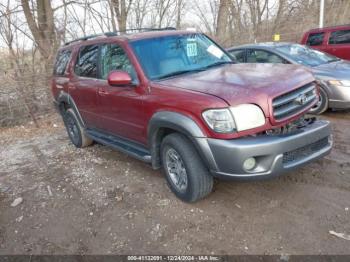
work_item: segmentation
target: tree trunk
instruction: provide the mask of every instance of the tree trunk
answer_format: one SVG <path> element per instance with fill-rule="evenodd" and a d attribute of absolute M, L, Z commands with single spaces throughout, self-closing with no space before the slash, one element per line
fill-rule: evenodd
<path fill-rule="evenodd" d="M 40 53 L 45 60 L 51 62 L 52 57 L 57 47 L 57 42 L 55 29 L 54 22 L 54 15 L 50 0 L 36 0 L 37 14 L 37 22 L 34 15 L 34 11 L 32 12 L 29 6 L 29 1 L 25 0 L 21 0 L 23 11 L 30 30 L 34 38 L 35 42 L 39 49 Z"/>
<path fill-rule="evenodd" d="M 111 3 L 113 10 L 114 8 L 114 13 L 117 19 L 119 32 L 120 31 L 126 31 L 127 27 L 127 21 L 128 15 L 132 2 L 132 0 L 129 0 L 127 4 L 126 0 L 111 0 L 110 5 Z"/>
<path fill-rule="evenodd" d="M 216 33 L 216 37 L 217 37 L 219 42 L 224 45 L 228 42 L 227 26 L 229 21 L 229 4 L 230 4 L 229 0 L 220 0 L 219 5 L 218 15 L 217 20 Z"/>

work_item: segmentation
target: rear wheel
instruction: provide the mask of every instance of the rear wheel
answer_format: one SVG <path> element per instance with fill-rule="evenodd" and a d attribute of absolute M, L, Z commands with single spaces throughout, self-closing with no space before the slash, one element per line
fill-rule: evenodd
<path fill-rule="evenodd" d="M 93 140 L 87 136 L 84 129 L 78 120 L 75 113 L 72 109 L 68 109 L 64 114 L 63 119 L 64 117 L 64 121 L 66 128 L 67 132 L 71 141 L 76 147 L 81 148 L 86 147 L 92 144 Z"/>
<path fill-rule="evenodd" d="M 184 136 L 177 133 L 167 135 L 164 139 L 161 146 L 161 158 L 164 171 L 169 186 L 172 191 L 177 197 L 186 202 L 194 202 L 208 195 L 212 191 L 213 185 L 213 178 L 204 164 L 191 142 Z"/>
<path fill-rule="evenodd" d="M 319 100 L 315 106 L 311 108 L 309 112 L 310 114 L 314 114 L 316 115 L 321 114 L 327 110 L 328 108 L 328 96 L 326 92 L 323 88 L 320 88 L 320 93 Z"/>

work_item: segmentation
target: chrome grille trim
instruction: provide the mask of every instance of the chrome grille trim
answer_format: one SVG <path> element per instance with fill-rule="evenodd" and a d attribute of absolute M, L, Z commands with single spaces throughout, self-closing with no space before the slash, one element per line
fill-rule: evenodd
<path fill-rule="evenodd" d="M 273 99 L 272 105 L 273 107 L 273 114 L 275 119 L 278 120 L 284 119 L 296 114 L 302 111 L 309 106 L 317 99 L 316 90 L 316 83 L 312 82 L 288 93 L 284 94 Z M 304 100 L 299 103 L 297 100 L 300 99 Z"/>

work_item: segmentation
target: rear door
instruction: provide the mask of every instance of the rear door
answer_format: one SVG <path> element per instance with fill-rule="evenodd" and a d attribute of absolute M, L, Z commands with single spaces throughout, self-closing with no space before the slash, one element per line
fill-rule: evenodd
<path fill-rule="evenodd" d="M 278 63 L 276 64 L 283 63 L 288 63 L 287 61 L 278 55 L 266 50 L 256 49 L 248 49 L 247 52 L 247 63 Z"/>
<path fill-rule="evenodd" d="M 80 48 L 77 56 L 73 74 L 71 82 L 69 84 L 68 92 L 73 99 L 81 115 L 86 126 L 92 128 L 100 128 L 99 115 L 99 110 L 97 98 L 98 84 L 97 86 L 98 80 L 97 78 L 98 74 L 98 67 L 99 45 L 88 45 Z"/>
<path fill-rule="evenodd" d="M 99 106 L 101 110 L 100 117 L 102 128 L 106 132 L 139 142 L 144 143 L 143 135 L 145 114 L 142 101 L 144 97 L 144 91 L 139 82 L 136 72 L 132 63 L 124 49 L 119 45 L 115 43 L 101 45 L 100 66 L 100 78 L 98 92 Z M 110 86 L 107 81 L 108 75 L 113 70 L 122 70 L 128 72 L 134 81 L 131 85 L 119 86 Z"/>
<path fill-rule="evenodd" d="M 330 33 L 329 42 L 328 41 L 329 46 L 327 51 L 331 54 L 338 57 L 345 59 L 350 60 L 350 28 L 346 30 L 337 30 L 333 31 Z"/>
<path fill-rule="evenodd" d="M 235 62 L 240 63 L 245 63 L 246 61 L 246 49 L 235 49 L 237 50 L 233 50 L 229 51 L 229 53 L 234 60 Z"/>

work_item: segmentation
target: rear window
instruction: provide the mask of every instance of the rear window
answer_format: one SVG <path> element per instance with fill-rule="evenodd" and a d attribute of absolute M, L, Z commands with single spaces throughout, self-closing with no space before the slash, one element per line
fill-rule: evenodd
<path fill-rule="evenodd" d="M 340 30 L 342 31 L 338 31 L 332 32 L 329 40 L 329 44 L 350 44 L 350 30 Z"/>
<path fill-rule="evenodd" d="M 79 53 L 75 67 L 75 73 L 79 76 L 94 78 L 97 78 L 97 68 L 98 58 L 99 46 L 97 45 L 88 45 L 90 46 L 85 46 L 81 48 Z"/>
<path fill-rule="evenodd" d="M 54 67 L 54 75 L 60 76 L 64 75 L 69 61 L 70 60 L 71 52 L 70 50 L 62 50 L 64 51 L 60 51 L 57 55 L 56 60 Z"/>
<path fill-rule="evenodd" d="M 325 33 L 323 32 L 319 32 L 321 33 L 315 33 L 309 34 L 308 39 L 306 44 L 310 46 L 313 46 L 322 45 Z"/>

